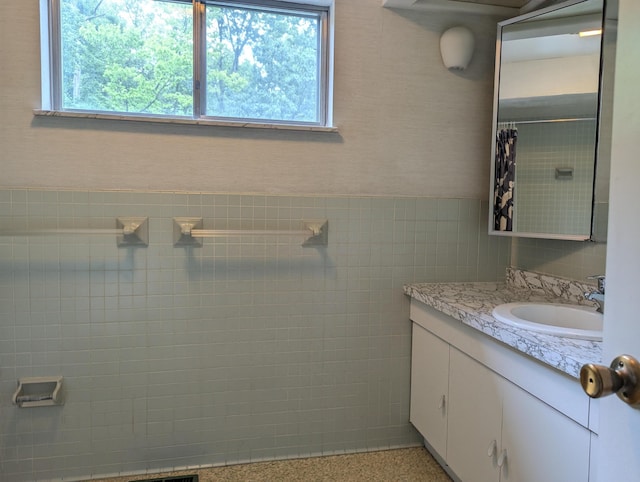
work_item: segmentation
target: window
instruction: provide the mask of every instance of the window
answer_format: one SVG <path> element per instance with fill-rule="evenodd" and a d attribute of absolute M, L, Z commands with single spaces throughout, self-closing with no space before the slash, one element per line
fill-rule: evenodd
<path fill-rule="evenodd" d="M 50 87 L 43 91 L 43 109 L 71 113 L 97 113 L 133 117 L 208 120 L 243 123 L 330 126 L 330 7 L 327 0 L 291 2 L 278 1 L 150 0 L 42 0 L 48 11 L 48 43 L 43 50 L 43 85 Z"/>

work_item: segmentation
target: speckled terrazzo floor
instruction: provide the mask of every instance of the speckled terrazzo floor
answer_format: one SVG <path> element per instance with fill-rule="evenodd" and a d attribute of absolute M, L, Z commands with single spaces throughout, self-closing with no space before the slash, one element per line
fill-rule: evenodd
<path fill-rule="evenodd" d="M 451 480 L 427 451 L 423 448 L 414 448 L 390 450 L 364 453 L 256 463 L 170 473 L 101 479 L 101 482 L 125 482 L 173 476 L 199 474 L 199 482 L 285 482 L 289 481 L 378 482 L 396 481 L 451 482 Z"/>

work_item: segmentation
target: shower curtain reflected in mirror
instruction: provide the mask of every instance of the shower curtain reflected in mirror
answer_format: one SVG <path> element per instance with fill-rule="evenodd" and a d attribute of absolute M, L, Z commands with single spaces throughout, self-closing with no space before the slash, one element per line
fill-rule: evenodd
<path fill-rule="evenodd" d="M 515 177 L 516 157 L 517 127 L 513 126 L 499 128 L 496 135 L 495 169 L 494 170 L 494 229 L 497 231 L 513 231 L 513 226 Z"/>

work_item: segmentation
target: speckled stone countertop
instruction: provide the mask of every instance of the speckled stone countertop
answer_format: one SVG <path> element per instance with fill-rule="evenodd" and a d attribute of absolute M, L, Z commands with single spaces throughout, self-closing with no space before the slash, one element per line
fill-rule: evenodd
<path fill-rule="evenodd" d="M 505 283 L 487 282 L 449 283 L 421 283 L 405 285 L 404 292 L 408 295 L 499 341 L 548 365 L 577 378 L 582 365 L 586 363 L 600 363 L 602 354 L 602 342 L 576 339 L 538 333 L 504 324 L 493 317 L 492 312 L 495 306 L 505 303 L 527 301 L 591 305 L 584 297 L 583 292 L 594 289 L 592 285 L 531 272 L 508 269 Z"/>

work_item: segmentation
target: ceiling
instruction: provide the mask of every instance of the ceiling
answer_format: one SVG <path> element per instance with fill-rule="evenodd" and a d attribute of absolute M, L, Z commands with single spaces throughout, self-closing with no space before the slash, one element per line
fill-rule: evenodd
<path fill-rule="evenodd" d="M 509 7 L 516 8 L 520 8 L 526 4 L 529 0 L 463 0 L 464 2 L 469 3 L 488 5 Z"/>
<path fill-rule="evenodd" d="M 515 16 L 521 13 L 526 9 L 533 9 L 551 3 L 558 0 L 382 0 L 383 6 L 389 8 L 396 8 L 426 11 L 443 11 L 494 15 Z"/>

